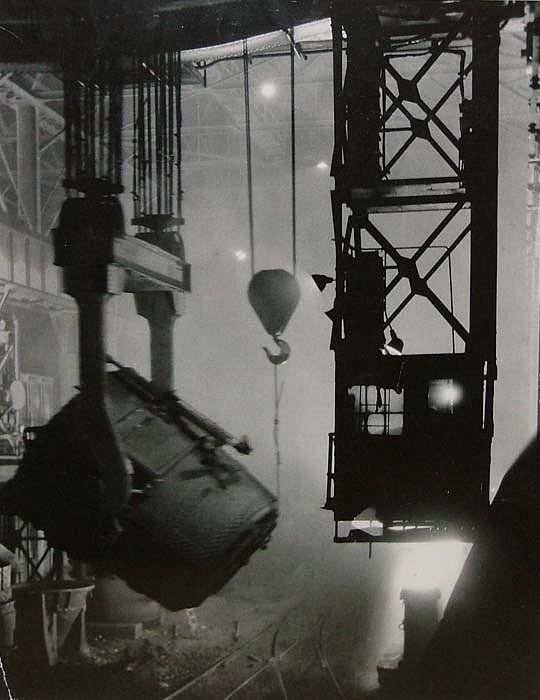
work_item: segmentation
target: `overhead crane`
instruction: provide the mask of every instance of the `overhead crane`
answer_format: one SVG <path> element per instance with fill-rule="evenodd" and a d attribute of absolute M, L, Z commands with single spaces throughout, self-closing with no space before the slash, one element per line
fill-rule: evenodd
<path fill-rule="evenodd" d="M 89 3 L 70 16 L 78 28 L 70 34 L 52 6 L 37 13 L 12 14 L 22 25 L 18 33 L 1 28 L 23 48 L 22 62 L 31 46 L 39 55 L 43 45 L 33 37 L 20 37 L 33 20 L 47 24 L 45 44 L 59 30 L 60 51 L 51 59 L 59 65 L 63 82 L 66 197 L 53 233 L 54 263 L 62 269 L 64 289 L 78 304 L 80 392 L 44 426 L 27 426 L 24 452 L 19 469 L 2 491 L 2 512 L 18 516 L 44 531 L 49 545 L 79 561 L 91 563 L 95 575 L 119 575 L 134 589 L 173 610 L 196 606 L 221 587 L 269 538 L 277 519 L 276 498 L 221 448 L 226 444 L 244 455 L 252 450 L 246 439 L 237 439 L 178 398 L 173 391 L 173 325 L 181 309 L 181 295 L 190 291 L 190 273 L 181 236 L 181 108 L 182 64 L 179 50 L 152 40 L 149 45 L 118 42 L 104 5 Z M 149 321 L 152 381 L 147 381 L 105 354 L 105 304 L 110 295 L 132 292 L 138 313 Z M 42 650 L 49 664 L 56 663 L 59 640 L 51 638 L 50 595 L 72 595 L 73 580 L 65 580 L 61 557 L 55 557 L 52 582 L 31 582 L 16 591 L 22 609 L 42 611 Z M 123 191 L 122 116 L 127 98 L 133 113 L 133 171 L 130 186 L 134 202 L 133 235 L 129 237 L 119 196 Z M 32 647 L 29 637 L 32 627 L 19 615 L 20 647 Z M 83 581 L 86 593 L 93 584 Z"/>
<path fill-rule="evenodd" d="M 471 540 L 475 542 L 440 623 L 415 650 L 415 659 L 404 657 L 394 673 L 380 678 L 399 697 L 536 697 L 540 602 L 537 591 L 538 549 L 535 535 L 538 517 L 538 438 L 530 445 L 508 471 L 491 505 L 488 491 L 496 361 L 498 118 L 498 53 L 500 28 L 514 9 L 502 3 L 408 3 L 393 15 L 390 6 L 367 4 L 353 10 L 346 2 L 334 4 L 333 25 L 335 105 L 335 147 L 332 170 L 336 184 L 332 197 L 336 254 L 336 299 L 330 315 L 333 324 L 332 343 L 336 360 L 335 432 L 331 434 L 326 507 L 335 513 L 335 542 L 416 542 L 444 538 Z M 398 325 L 403 309 L 418 296 L 429 303 L 452 332 L 452 352 L 403 353 L 418 326 Z M 468 309 L 461 315 L 431 285 L 431 277 L 468 236 Z M 415 247 L 401 246 L 388 225 L 390 212 L 399 212 L 399 230 L 416 229 L 419 213 L 441 212 L 434 226 Z M 419 83 L 447 53 L 457 60 L 454 75 L 447 68 L 438 77 L 447 81 L 436 104 L 426 103 Z M 409 173 L 421 170 L 422 155 L 397 178 L 393 173 L 419 142 L 430 147 L 440 170 L 412 177 Z M 537 13 L 533 3 L 528 31 L 533 67 L 531 110 L 536 115 L 538 38 Z M 403 591 L 405 606 L 411 601 L 422 616 L 437 598 L 434 591 L 415 596 Z M 404 75 L 398 64 L 404 52 L 418 58 L 413 72 Z M 421 272 L 421 258 L 443 239 L 442 252 Z M 404 279 L 409 289 L 393 304 L 391 294 Z M 405 652 L 416 645 L 406 643 L 414 611 L 405 614 Z M 444 233 L 459 216 L 459 226 L 444 240 Z M 342 60 L 345 35 L 347 61 L 344 79 Z M 394 128 L 392 118 L 400 112 L 404 119 Z M 400 143 L 391 142 L 396 133 L 406 134 Z M 529 128 L 535 143 L 536 118 Z M 342 520 L 349 530 L 341 533 L 338 526 Z M 343 207 L 350 209 L 344 225 Z"/>
<path fill-rule="evenodd" d="M 332 340 L 336 364 L 335 431 L 330 437 L 327 507 L 335 513 L 335 541 L 390 541 L 442 537 L 474 538 L 474 528 L 488 507 L 496 354 L 498 79 L 499 27 L 509 13 L 504 3 L 408 3 L 406 8 L 367 2 L 360 8 L 337 2 L 333 10 L 335 145 L 332 167 L 336 187 L 332 193 L 336 269 Z M 468 245 L 469 251 L 459 261 L 470 269 L 469 281 L 460 277 L 469 308 L 454 308 L 454 288 L 442 288 L 436 277 Z M 407 346 L 426 333 L 427 307 L 435 311 L 448 342 L 441 352 L 440 337 L 429 337 L 418 354 L 407 353 Z M 427 104 L 422 86 L 436 73 L 433 79 L 445 82 L 435 103 Z M 424 302 L 408 326 L 400 324 L 404 311 L 420 297 Z M 400 328 L 399 350 L 387 352 L 385 336 L 395 343 Z M 358 523 L 350 532 L 340 532 L 341 521 Z M 347 65 L 342 79 L 344 47 Z M 373 519 L 380 525 L 373 535 Z M 344 227 L 344 208 L 349 210 Z"/>

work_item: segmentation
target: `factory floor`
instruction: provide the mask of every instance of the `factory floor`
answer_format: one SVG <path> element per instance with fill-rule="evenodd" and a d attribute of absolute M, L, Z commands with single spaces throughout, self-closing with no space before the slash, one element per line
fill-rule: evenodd
<path fill-rule="evenodd" d="M 162 700 L 238 649 L 242 649 L 233 674 L 239 677 L 256 669 L 267 649 L 253 647 L 252 639 L 271 625 L 276 625 L 290 607 L 303 603 L 306 587 L 303 574 L 292 576 L 287 585 L 266 584 L 253 578 L 247 567 L 237 575 L 220 594 L 209 598 L 193 612 L 164 613 L 160 624 L 146 627 L 139 639 L 99 634 L 88 631 L 89 655 L 85 658 L 63 660 L 54 667 L 30 668 L 23 654 L 13 653 L 4 665 L 9 692 L 0 685 L 0 697 L 30 700 Z M 195 697 L 198 693 L 207 694 L 208 684 L 201 689 L 192 688 L 180 693 L 178 697 Z M 214 680 L 214 691 L 220 692 L 220 680 Z M 238 669 L 238 661 L 244 668 Z"/>
<path fill-rule="evenodd" d="M 196 610 L 165 614 L 161 625 L 147 627 L 139 639 L 88 633 L 89 655 L 81 659 L 66 659 L 52 667 L 36 667 L 21 653 L 3 658 L 6 684 L 0 679 L 0 700 L 152 700 L 350 700 L 419 700 L 405 685 L 385 684 L 385 690 L 378 688 L 377 665 L 381 659 L 377 636 L 379 622 L 371 623 L 375 601 L 358 595 L 357 587 L 337 589 L 326 580 L 316 579 L 311 570 L 298 566 L 287 575 L 270 577 L 246 566 L 218 595 L 209 598 Z M 505 700 L 530 700 L 528 695 L 503 696 Z"/>

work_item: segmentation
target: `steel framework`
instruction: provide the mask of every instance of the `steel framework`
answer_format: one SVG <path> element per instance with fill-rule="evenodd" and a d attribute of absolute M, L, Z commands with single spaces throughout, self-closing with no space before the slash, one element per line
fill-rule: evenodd
<path fill-rule="evenodd" d="M 496 330 L 498 63 L 499 31 L 504 12 L 502 3 L 459 3 L 459 12 L 447 14 L 442 3 L 430 3 L 432 14 L 401 19 L 382 16 L 374 3 L 365 3 L 360 11 L 338 2 L 333 15 L 335 140 L 332 170 L 335 181 L 332 202 L 336 256 L 336 298 L 330 315 L 336 368 L 335 431 L 330 437 L 326 507 L 334 512 L 336 542 L 423 539 L 452 534 L 469 540 L 489 502 L 490 449 L 493 431 L 493 401 L 496 372 Z M 388 354 L 385 333 L 398 340 L 394 323 L 409 345 L 420 350 L 404 355 Z M 437 75 L 439 94 L 429 104 L 423 96 L 434 66 L 445 67 Z M 440 347 L 439 334 L 428 331 L 436 318 L 449 332 L 451 347 Z M 355 523 L 348 533 L 342 533 L 342 521 Z M 405 315 L 414 301 L 420 313 Z M 459 273 L 452 279 L 452 260 Z M 448 266 L 449 285 L 442 280 Z"/>

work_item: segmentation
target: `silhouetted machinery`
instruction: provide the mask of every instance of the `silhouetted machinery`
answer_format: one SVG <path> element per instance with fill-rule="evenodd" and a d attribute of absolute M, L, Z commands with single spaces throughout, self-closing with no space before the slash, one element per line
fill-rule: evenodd
<path fill-rule="evenodd" d="M 186 288 L 185 262 L 156 245 L 123 237 L 123 214 L 114 194 L 100 192 L 101 183 L 86 196 L 66 200 L 55 233 L 56 263 L 63 267 L 66 288 L 79 303 L 81 384 L 80 394 L 70 401 L 46 426 L 26 429 L 26 448 L 20 468 L 2 493 L 3 508 L 44 530 L 49 544 L 84 562 L 91 562 L 97 572 L 118 574 L 132 587 L 171 609 L 193 607 L 218 590 L 258 548 L 265 545 L 277 520 L 276 499 L 225 451 L 226 445 L 245 455 L 252 450 L 245 439 L 238 440 L 177 398 L 166 383 L 172 379 L 172 342 L 162 344 L 155 339 L 169 338 L 175 314 L 175 295 Z M 152 371 L 164 383 L 154 384 L 116 363 L 117 371 L 105 373 L 106 361 L 103 333 L 103 305 L 108 294 L 126 289 L 143 298 L 154 297 L 142 310 L 150 322 L 153 358 Z"/>
<path fill-rule="evenodd" d="M 497 142 L 499 25 L 509 13 L 504 2 L 362 3 L 362 7 L 345 1 L 333 3 L 335 146 L 332 165 L 335 187 L 332 196 L 336 252 L 335 303 L 330 313 L 336 366 L 335 432 L 330 435 L 327 506 L 336 516 L 335 542 L 386 541 L 450 536 L 471 539 L 489 504 L 490 449 L 493 429 L 493 394 L 496 375 L 495 341 L 497 233 Z M 351 210 L 344 226 L 343 206 Z"/>
<path fill-rule="evenodd" d="M 50 544 L 66 551 L 77 559 L 93 563 L 97 570 L 119 574 L 133 588 L 152 597 L 170 609 L 198 606 L 209 594 L 215 593 L 258 548 L 266 543 L 276 522 L 277 512 L 275 498 L 224 450 L 224 445 L 231 445 L 244 454 L 250 451 L 246 441 L 236 441 L 223 430 L 166 391 L 143 379 L 132 370 L 121 368 L 107 374 L 106 394 L 112 426 L 125 460 L 131 467 L 127 502 L 112 519 L 106 508 L 109 501 L 107 466 L 100 463 L 92 437 L 87 428 L 83 396 L 78 395 L 45 426 L 27 431 L 26 451 L 20 469 L 7 488 L 6 498 L 10 508 L 45 532 Z"/>
<path fill-rule="evenodd" d="M 181 107 L 182 61 L 175 47 L 148 54 L 131 47 L 127 57 L 119 54 L 127 48 L 114 42 L 103 49 L 102 36 L 92 35 L 83 56 L 75 38 L 68 35 L 62 61 L 64 83 L 66 194 L 54 235 L 55 263 L 63 269 L 64 290 L 76 299 L 79 309 L 80 393 L 45 426 L 27 429 L 25 455 L 16 474 L 2 493 L 2 507 L 43 529 L 49 543 L 80 561 L 91 563 L 96 572 L 119 574 L 133 588 L 173 610 L 194 606 L 219 589 L 258 548 L 266 544 L 278 518 L 276 499 L 226 451 L 229 446 L 246 455 L 251 449 L 245 440 L 237 440 L 178 399 L 173 392 L 173 325 L 181 310 L 181 296 L 190 289 L 190 274 L 181 237 Z M 119 365 L 113 373 L 106 373 L 104 306 L 111 294 L 134 293 L 137 312 L 149 321 L 152 383 Z M 122 191 L 122 113 L 129 98 L 134 120 L 132 183 L 135 235 L 126 235 L 123 212 L 118 196 Z"/>

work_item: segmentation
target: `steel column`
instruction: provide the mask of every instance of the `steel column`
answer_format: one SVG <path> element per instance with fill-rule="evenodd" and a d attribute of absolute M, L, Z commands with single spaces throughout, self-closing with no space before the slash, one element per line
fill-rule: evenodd
<path fill-rule="evenodd" d="M 16 108 L 17 146 L 17 190 L 20 209 L 32 233 L 39 233 L 41 228 L 40 215 L 41 211 L 40 200 L 40 173 L 39 138 L 38 115 L 35 107 L 23 102 L 18 102 Z"/>

